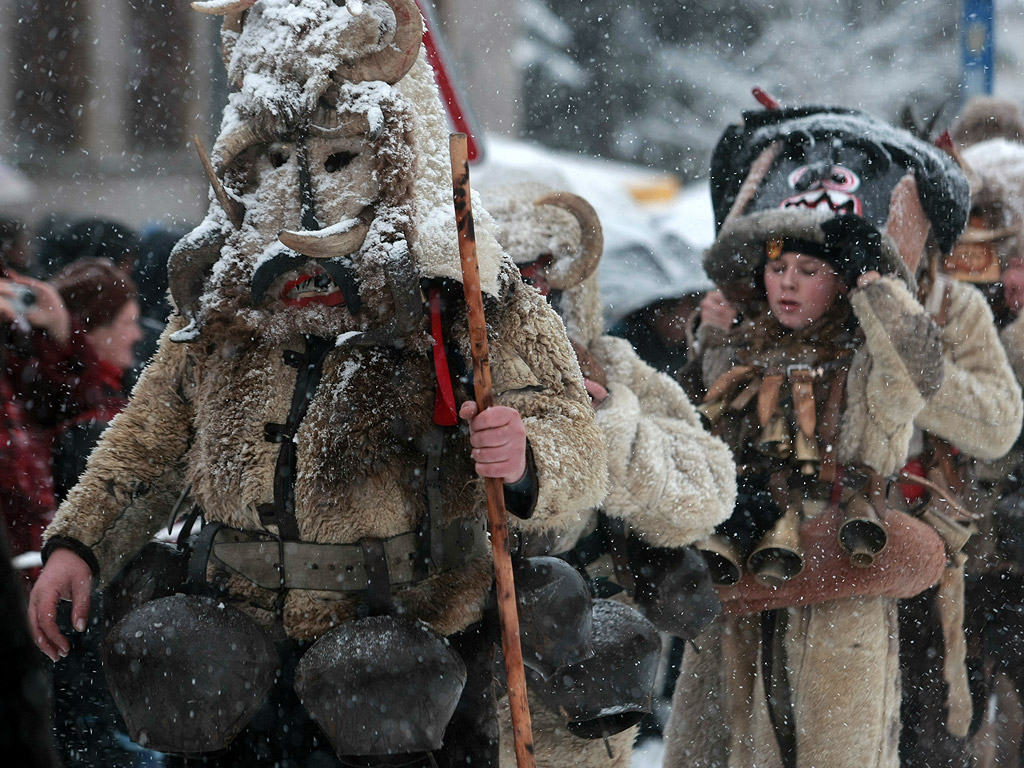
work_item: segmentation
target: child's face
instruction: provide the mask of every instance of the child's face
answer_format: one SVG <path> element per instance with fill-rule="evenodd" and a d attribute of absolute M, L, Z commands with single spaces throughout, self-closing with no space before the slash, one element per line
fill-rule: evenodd
<path fill-rule="evenodd" d="M 769 261 L 765 267 L 764 278 L 768 303 L 771 311 L 784 327 L 794 330 L 802 329 L 820 319 L 842 291 L 844 286 L 830 265 L 823 260 L 795 252 L 784 252 L 776 259 Z"/>

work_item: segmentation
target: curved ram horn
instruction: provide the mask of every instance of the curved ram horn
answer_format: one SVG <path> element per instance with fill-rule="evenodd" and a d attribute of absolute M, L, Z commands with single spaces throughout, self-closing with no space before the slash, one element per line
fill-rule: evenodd
<path fill-rule="evenodd" d="M 254 5 L 257 0 L 198 0 L 191 3 L 191 7 L 195 10 L 205 14 L 216 15 L 226 15 L 239 14 Z"/>
<path fill-rule="evenodd" d="M 187 235 L 174 246 L 168 260 L 168 275 L 170 294 L 179 313 L 194 321 L 198 307 L 198 301 L 203 292 L 205 280 L 213 266 L 220 257 L 221 250 L 226 242 L 226 237 L 220 229 L 202 225 Z"/>
<path fill-rule="evenodd" d="M 257 143 L 267 140 L 266 136 L 256 130 L 250 123 L 247 122 L 234 129 L 222 138 L 218 137 L 213 153 L 217 168 L 221 173 L 228 167 L 237 156 L 247 148 Z"/>
<path fill-rule="evenodd" d="M 385 0 L 395 14 L 396 20 L 396 29 L 392 40 L 379 51 L 338 67 L 335 71 L 335 79 L 352 82 L 362 82 L 379 80 L 389 84 L 394 84 L 406 74 L 415 62 L 421 45 L 423 34 L 422 18 L 414 0 Z"/>
<path fill-rule="evenodd" d="M 216 196 L 222 207 L 236 229 L 240 228 L 245 216 L 245 205 L 229 194 L 218 177 L 201 140 L 197 135 L 193 135 L 193 141 L 208 179 L 213 187 Z"/>
<path fill-rule="evenodd" d="M 591 205 L 581 197 L 567 192 L 556 192 L 542 197 L 533 202 L 536 206 L 549 205 L 563 209 L 573 215 L 579 223 L 581 231 L 581 240 L 579 253 L 567 260 L 557 260 L 545 270 L 545 278 L 552 288 L 559 290 L 567 290 L 578 285 L 595 272 L 603 251 L 603 232 L 598 215 Z"/>
<path fill-rule="evenodd" d="M 320 260 L 349 255 L 360 248 L 369 230 L 370 223 L 368 214 L 366 210 L 358 218 L 350 219 L 320 230 L 293 231 L 285 230 L 279 233 L 279 240 L 287 247 L 309 258 Z"/>

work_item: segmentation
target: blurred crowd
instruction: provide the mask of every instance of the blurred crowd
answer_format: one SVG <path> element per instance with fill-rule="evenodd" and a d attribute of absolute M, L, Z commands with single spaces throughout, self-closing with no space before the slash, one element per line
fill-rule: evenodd
<path fill-rule="evenodd" d="M 4 604 L 8 627 L 23 621 L 24 597 L 39 572 L 41 536 L 61 499 L 76 482 L 99 435 L 126 404 L 133 380 L 153 352 L 168 315 L 166 263 L 169 252 L 181 234 L 156 225 L 139 231 L 115 221 L 95 218 L 69 219 L 51 216 L 33 228 L 14 218 L 0 219 L 0 507 L 7 555 L 1 558 L 15 584 Z M 145 754 L 136 746 L 118 742 L 118 717 L 103 684 L 91 636 L 86 632 L 73 656 L 47 676 L 32 642 L 13 642 L 12 654 L 26 663 L 12 663 L 3 675 L 29 692 L 29 702 L 43 712 L 52 705 L 56 712 L 55 740 L 66 765 L 76 764 L 78 752 L 89 749 L 89 764 L 101 755 L 107 765 L 139 765 Z M 28 746 L 44 752 L 50 723 L 46 715 L 32 719 L 31 708 L 11 713 Z M 44 757 L 31 764 L 46 764 Z"/>
<path fill-rule="evenodd" d="M 0 410 L 0 562 L 7 572 L 6 624 L 22 628 L 25 595 L 39 574 L 43 533 L 60 503 L 81 476 L 100 435 L 126 405 L 133 382 L 154 351 L 171 309 L 167 297 L 167 259 L 182 233 L 155 226 L 138 231 L 113 220 L 50 217 L 31 228 L 22 220 L 0 219 Z M 938 588 L 923 591 L 917 604 L 903 596 L 885 622 L 899 622 L 898 668 L 890 676 L 903 675 L 898 758 L 900 766 L 1018 766 L 1024 747 L 1024 521 L 1024 446 L 1019 437 L 992 457 L 957 446 L 943 453 L 931 446 L 929 460 L 948 459 L 950 471 L 940 488 L 963 504 L 965 541 L 949 553 L 948 570 L 957 570 L 957 616 L 940 617 Z M 949 248 L 917 247 L 926 256 L 906 293 L 908 307 L 926 312 L 950 338 L 968 324 L 947 318 L 952 295 L 969 295 L 994 343 L 985 349 L 976 330 L 956 342 L 982 360 L 961 377 L 969 384 L 988 362 L 1021 381 L 1024 375 L 1024 118 L 1016 105 L 983 101 L 957 123 L 947 148 L 971 188 L 967 232 Z M 26 630 L 4 635 L 6 658 L 21 659 L 0 671 L 7 690 L 24 690 L 26 706 L 0 714 L 38 755 L 29 765 L 159 766 L 161 757 L 130 742 L 105 684 L 98 657 L 102 595 L 95 596 L 90 627 L 75 635 L 70 651 L 48 673 Z M 649 381 L 646 365 L 669 376 L 707 415 L 716 379 L 708 379 L 713 336 L 740 331 L 742 313 L 720 291 L 662 299 L 626 317 L 609 332 L 630 342 L 606 339 L 603 328 L 591 328 L 595 349 L 633 348 Z M 678 640 L 663 660 L 661 699 L 706 708 L 707 695 L 687 697 L 687 666 L 675 687 L 685 645 Z M 797 261 L 796 245 L 757 232 L 758 257 L 782 265 L 761 270 L 759 290 Z M 667 765 L 725 765 L 714 761 L 690 763 L 700 740 L 677 723 L 674 748 L 671 724 L 651 718 L 649 731 L 669 730 Z M 878 270 L 865 261 L 863 274 L 844 275 L 844 289 L 835 291 L 821 311 L 840 304 L 839 295 L 872 285 L 857 279 Z M 589 385 L 598 380 L 587 367 L 602 368 L 583 346 L 575 350 Z M 532 250 L 517 262 L 526 280 L 546 294 L 529 269 L 538 263 Z M 901 460 L 902 478 L 927 475 L 924 463 L 911 461 Z M 961 361 L 947 337 L 937 346 L 950 369 Z M 614 386 L 589 387 L 596 408 Z M 652 409 L 671 401 L 661 390 L 651 397 Z M 819 261 L 842 263 L 822 245 Z M 782 323 L 776 336 L 807 327 Z M 987 404 L 987 391 L 977 385 L 976 405 Z M 747 319 L 753 332 L 765 334 L 753 313 Z M 716 627 L 747 626 L 727 616 Z M 711 677 L 695 667 L 688 682 Z M 1016 418 L 1004 420 L 1019 432 L 1019 394 Z M 884 341 L 894 336 L 895 323 L 887 323 Z M 753 386 L 743 408 L 759 395 Z M 780 756 L 788 749 L 776 732 Z M 805 250 L 813 242 L 790 238 Z M 953 724 L 956 705 L 963 717 Z M 730 766 L 743 763 L 735 752 Z M 817 456 L 807 464 L 828 463 Z"/>

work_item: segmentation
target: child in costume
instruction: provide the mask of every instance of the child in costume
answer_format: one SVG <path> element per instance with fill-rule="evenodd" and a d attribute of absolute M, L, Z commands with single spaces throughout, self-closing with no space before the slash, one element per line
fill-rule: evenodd
<path fill-rule="evenodd" d="M 685 657 L 667 731 L 666 766 L 896 766 L 900 707 L 896 599 L 915 595 L 941 578 L 947 556 L 932 527 L 898 510 L 886 490 L 908 455 L 917 417 L 941 391 L 947 372 L 938 327 L 917 301 L 907 254 L 920 256 L 929 233 L 948 247 L 962 228 L 966 213 L 966 182 L 953 163 L 939 151 L 868 116 L 850 110 L 808 107 L 749 113 L 723 136 L 712 160 L 712 190 L 720 232 L 705 257 L 705 268 L 723 294 L 717 323 L 701 325 L 707 394 L 701 409 L 732 448 L 738 468 L 738 507 L 709 544 L 725 615 L 697 640 L 702 652 Z"/>

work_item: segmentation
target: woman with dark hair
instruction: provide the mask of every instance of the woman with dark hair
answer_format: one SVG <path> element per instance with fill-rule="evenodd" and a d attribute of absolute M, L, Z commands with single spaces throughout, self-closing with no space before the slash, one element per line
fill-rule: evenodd
<path fill-rule="evenodd" d="M 107 424 L 128 402 L 124 380 L 125 373 L 135 362 L 135 344 L 142 339 L 138 293 L 133 279 L 106 259 L 86 258 L 77 260 L 62 270 L 52 281 L 72 314 L 79 355 L 77 370 L 81 384 L 77 389 L 77 398 L 66 406 L 68 417 L 59 426 L 55 444 L 54 474 L 58 497 L 62 498 L 84 469 L 87 457 Z"/>

